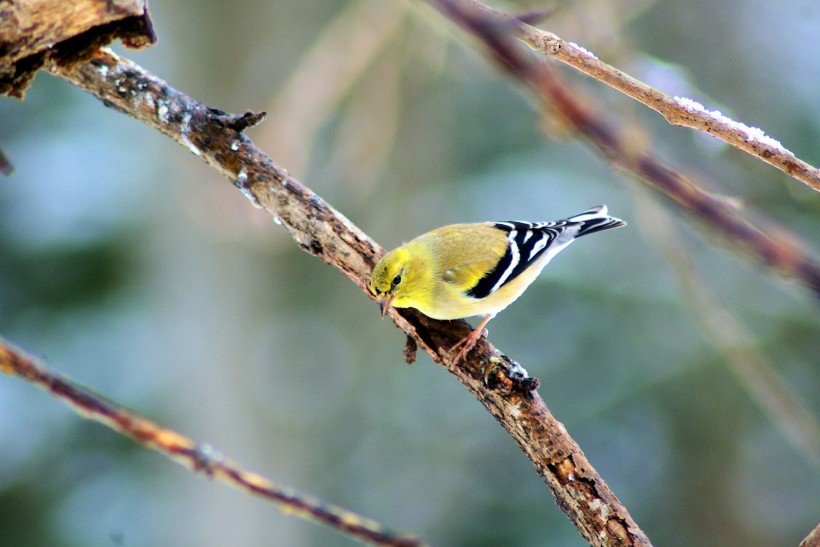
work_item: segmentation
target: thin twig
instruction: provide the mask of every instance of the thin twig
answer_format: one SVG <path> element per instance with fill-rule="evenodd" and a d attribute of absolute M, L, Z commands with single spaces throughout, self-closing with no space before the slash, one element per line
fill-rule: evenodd
<path fill-rule="evenodd" d="M 511 17 L 500 18 L 489 13 L 487 8 L 474 0 L 428 0 L 448 17 L 484 43 L 490 54 L 511 74 L 533 88 L 546 106 L 556 113 L 588 143 L 592 145 L 614 165 L 625 170 L 665 195 L 704 224 L 724 236 L 727 242 L 751 254 L 775 271 L 798 280 L 813 291 L 815 296 L 820 296 L 820 266 L 797 242 L 798 238 L 785 236 L 789 232 L 769 221 L 770 233 L 763 233 L 740 216 L 735 207 L 705 191 L 684 175 L 661 162 L 649 152 L 641 148 L 627 133 L 619 131 L 592 108 L 580 99 L 581 94 L 568 88 L 547 63 L 545 59 L 535 58 L 522 49 L 514 37 L 518 23 Z"/>
<path fill-rule="evenodd" d="M 519 37 L 536 50 L 555 58 L 601 82 L 623 93 L 659 113 L 671 124 L 699 130 L 725 142 L 777 168 L 788 175 L 815 190 L 820 192 L 820 170 L 797 157 L 774 139 L 765 135 L 761 130 L 733 120 L 716 111 L 710 111 L 692 99 L 670 96 L 602 61 L 589 51 L 550 32 L 536 28 L 518 18 L 510 16 L 474 0 L 463 0 L 479 13 L 508 21 Z"/>
<path fill-rule="evenodd" d="M 303 249 L 338 269 L 369 295 L 366 288 L 373 265 L 383 250 L 341 214 L 271 160 L 246 137 L 214 121 L 214 111 L 128 61 L 108 51 L 102 51 L 88 63 L 66 70 L 54 67 L 55 73 L 96 96 L 106 104 L 131 116 L 182 144 L 233 182 L 256 206 L 265 208 L 286 228 Z M 553 492 L 559 506 L 568 515 L 584 537 L 593 545 L 649 545 L 649 541 L 602 478 L 594 469 L 561 423 L 554 419 L 537 392 L 528 390 L 538 385 L 518 364 L 504 356 L 483 339 L 459 366 L 455 366 L 446 351 L 471 331 L 469 325 L 462 321 L 445 322 L 432 320 L 411 309 L 390 311 L 391 317 L 400 328 L 415 339 L 419 347 L 459 379 L 501 424 L 527 455 Z M 493 379 L 491 388 L 484 378 Z"/>
<path fill-rule="evenodd" d="M 46 366 L 0 338 L 0 372 L 19 377 L 51 393 L 82 416 L 107 426 L 121 434 L 129 436 L 146 448 L 153 449 L 194 472 L 279 504 L 284 512 L 334 528 L 345 534 L 372 544 L 394 546 L 419 546 L 425 544 L 415 536 L 389 531 L 374 521 L 337 506 L 325 503 L 289 488 L 273 484 L 263 476 L 246 470 L 213 450 L 209 445 L 197 443 L 173 430 L 164 428 L 142 416 L 109 402 L 102 397 L 49 370 Z"/>

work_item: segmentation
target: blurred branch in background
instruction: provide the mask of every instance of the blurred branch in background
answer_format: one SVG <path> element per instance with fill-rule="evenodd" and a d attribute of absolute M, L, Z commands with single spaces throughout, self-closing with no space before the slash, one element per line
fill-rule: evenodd
<path fill-rule="evenodd" d="M 265 208 L 287 229 L 303 249 L 341 271 L 372 298 L 366 287 L 376 258 L 382 254 L 382 249 L 342 215 L 272 161 L 243 134 L 233 129 L 230 116 L 205 106 L 130 62 L 107 51 L 101 51 L 86 64 L 70 69 L 53 68 L 56 74 L 91 93 L 107 104 L 162 132 L 184 146 L 234 182 L 255 206 Z M 528 390 L 535 384 L 516 363 L 500 353 L 484 338 L 468 358 L 455 366 L 446 351 L 472 330 L 464 321 L 435 321 L 413 310 L 391 310 L 391 317 L 425 352 L 455 375 L 503 426 L 528 456 L 551 489 L 559 506 L 570 518 L 583 536 L 593 545 L 649 545 L 649 540 L 602 478 L 589 463 L 564 426 L 553 417 L 537 392 Z M 493 386 L 488 386 L 487 377 L 500 378 Z"/>
<path fill-rule="evenodd" d="M 816 468 L 820 470 L 820 425 L 804 404 L 780 377 L 770 364 L 742 321 L 721 304 L 721 300 L 710 288 L 704 276 L 698 274 L 689 249 L 667 214 L 652 200 L 639 195 L 641 205 L 637 210 L 641 212 L 646 232 L 669 262 L 683 292 L 683 301 L 687 303 L 706 337 L 720 353 L 729 370 L 755 403 L 781 432 L 788 442 Z"/>
<path fill-rule="evenodd" d="M 539 94 L 545 107 L 555 114 L 616 166 L 624 169 L 662 193 L 711 229 L 723 235 L 728 242 L 750 253 L 774 271 L 795 278 L 813 291 L 815 297 L 820 297 L 820 266 L 797 241 L 795 236 L 784 237 L 788 232 L 781 228 L 772 229 L 766 234 L 754 227 L 738 214 L 736 208 L 708 193 L 685 176 L 662 163 L 629 132 L 618 130 L 603 117 L 590 101 L 584 99 L 578 89 L 570 89 L 557 75 L 544 59 L 534 58 L 520 47 L 515 37 L 516 28 L 512 18 L 498 18 L 473 0 L 429 0 L 447 16 L 484 43 L 490 54 L 511 74 L 529 85 Z"/>
<path fill-rule="evenodd" d="M 698 103 L 687 98 L 672 97 L 598 59 L 595 55 L 574 43 L 566 41 L 553 33 L 535 28 L 526 22 L 489 7 L 475 0 L 463 0 L 466 4 L 480 13 L 497 18 L 514 28 L 518 36 L 528 44 L 545 55 L 553 57 L 632 98 L 659 113 L 671 124 L 700 130 L 733 146 L 779 169 L 791 177 L 805 184 L 815 190 L 820 191 L 820 170 L 801 160 L 775 140 L 767 136 L 761 130 L 730 119 L 716 111 L 709 111 Z"/>
<path fill-rule="evenodd" d="M 0 149 L 0 173 L 7 176 L 13 172 L 13 166 L 4 153 Z"/>
<path fill-rule="evenodd" d="M 303 57 L 294 72 L 272 101 L 269 110 L 273 123 L 262 126 L 258 139 L 260 148 L 271 151 L 281 163 L 298 176 L 304 177 L 312 148 L 323 125 L 338 109 L 351 90 L 402 29 L 407 7 L 403 2 L 384 2 L 380 0 L 355 0 L 345 7 L 326 27 Z M 392 116 L 386 116 L 383 108 L 375 115 L 373 101 L 390 100 L 393 94 L 384 94 L 385 87 L 396 82 L 379 81 L 379 94 L 367 93 L 368 113 L 375 123 L 379 123 L 377 131 L 371 132 L 378 137 L 368 140 L 368 155 L 371 159 L 377 148 L 386 148 L 378 156 L 385 159 L 394 130 L 385 130 L 382 123 Z M 356 127 L 356 141 L 360 142 L 363 137 L 361 127 Z M 340 138 L 342 146 L 352 146 L 344 138 Z"/>
<path fill-rule="evenodd" d="M 278 504 L 284 512 L 334 528 L 340 532 L 363 541 L 378 545 L 405 546 L 418 546 L 424 543 L 416 537 L 387 530 L 378 523 L 337 506 L 325 503 L 297 492 L 290 488 L 275 485 L 262 476 L 244 469 L 214 451 L 209 445 L 196 443 L 190 439 L 106 400 L 102 397 L 50 371 L 41 363 L 0 339 L 0 372 L 18 377 L 47 391 L 65 403 L 82 416 L 100 423 L 121 434 L 131 437 L 142 446 L 157 451 L 190 470 Z"/>

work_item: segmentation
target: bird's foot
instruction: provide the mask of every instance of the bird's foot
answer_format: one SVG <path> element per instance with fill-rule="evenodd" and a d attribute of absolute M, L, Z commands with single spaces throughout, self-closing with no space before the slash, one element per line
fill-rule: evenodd
<path fill-rule="evenodd" d="M 482 336 L 486 337 L 488 333 L 487 329 L 480 326 L 449 349 L 452 352 L 458 351 L 458 352 L 452 363 L 457 364 L 462 361 L 470 350 L 472 350 L 478 341 Z"/>

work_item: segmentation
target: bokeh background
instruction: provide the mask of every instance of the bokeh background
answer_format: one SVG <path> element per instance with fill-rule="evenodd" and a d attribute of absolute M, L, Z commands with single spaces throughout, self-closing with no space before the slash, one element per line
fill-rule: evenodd
<path fill-rule="evenodd" d="M 440 225 L 459 221 L 560 218 L 603 202 L 630 227 L 582 240 L 557 258 L 522 298 L 491 323 L 491 340 L 542 380 L 541 394 L 644 530 L 659 545 L 796 545 L 820 520 L 820 468 L 816 443 L 820 400 L 820 323 L 817 302 L 801 287 L 763 271 L 635 181 L 630 180 L 543 118 L 528 94 L 488 63 L 480 49 L 422 2 L 373 0 L 184 1 L 150 3 L 160 42 L 149 50 L 124 54 L 184 91 L 224 111 L 267 110 L 269 120 L 249 133 L 270 155 L 387 248 Z M 441 545 L 584 545 L 515 443 L 462 387 L 424 354 L 413 367 L 402 363 L 403 335 L 343 276 L 301 251 L 284 230 L 188 151 L 53 76 L 40 74 L 24 102 L 0 99 L 0 144 L 17 169 L 0 183 L 0 334 L 70 377 L 275 479 Z M 76 414 L 29 384 L 0 377 L 0 544 L 17 546 L 200 545 L 346 545 L 347 538 L 279 512 L 276 507 L 201 478 Z M 820 5 L 814 0 L 696 0 L 589 0 L 494 4 L 505 9 L 558 8 L 545 27 L 670 94 L 685 95 L 764 130 L 811 164 L 820 165 Z M 697 177 L 708 190 L 741 201 L 752 219 L 776 222 L 797 234 L 817 255 L 820 213 L 819 195 L 764 164 L 698 133 L 674 127 L 617 93 L 564 70 L 615 121 L 646 126 L 651 146 L 663 159 Z M 770 400 L 799 402 L 777 417 L 765 409 Z M 762 374 L 763 391 L 748 388 Z"/>

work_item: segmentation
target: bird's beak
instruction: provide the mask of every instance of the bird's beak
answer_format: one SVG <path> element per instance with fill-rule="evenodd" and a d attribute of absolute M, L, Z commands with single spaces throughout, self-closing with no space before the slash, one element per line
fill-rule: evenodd
<path fill-rule="evenodd" d="M 388 297 L 384 297 L 378 298 L 379 308 L 383 319 L 385 316 L 392 306 L 394 298 L 393 294 Z"/>

